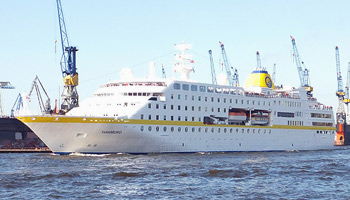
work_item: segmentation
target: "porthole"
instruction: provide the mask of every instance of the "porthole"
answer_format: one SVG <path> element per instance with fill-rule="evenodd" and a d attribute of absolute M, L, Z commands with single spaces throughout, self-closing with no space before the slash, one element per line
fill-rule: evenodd
<path fill-rule="evenodd" d="M 236 130 L 236 133 L 240 132 L 239 131 L 238 127 Z"/>
<path fill-rule="evenodd" d="M 141 126 L 140 129 L 142 131 L 144 131 L 144 126 Z"/>
<path fill-rule="evenodd" d="M 181 127 L 178 127 L 178 132 L 181 132 Z"/>
<path fill-rule="evenodd" d="M 195 127 L 192 127 L 192 132 L 195 132 Z"/>
<path fill-rule="evenodd" d="M 226 127 L 225 129 L 224 127 L 224 133 L 228 132 L 227 131 Z"/>
<path fill-rule="evenodd" d="M 201 127 L 199 127 L 198 130 L 198 132 L 201 132 Z"/>
<path fill-rule="evenodd" d="M 152 131 L 152 127 L 150 125 L 148 128 L 148 131 Z"/>
<path fill-rule="evenodd" d="M 205 128 L 205 132 L 208 132 L 208 128 Z"/>
<path fill-rule="evenodd" d="M 242 129 L 242 133 L 244 133 L 244 129 Z"/>
<path fill-rule="evenodd" d="M 269 129 L 269 134 L 271 134 L 271 129 Z"/>
<path fill-rule="evenodd" d="M 174 132 L 174 127 L 171 127 L 171 132 Z"/>
<path fill-rule="evenodd" d="M 253 129 L 252 132 L 255 133 L 255 129 Z"/>
<path fill-rule="evenodd" d="M 167 131 L 167 127 L 165 125 L 163 128 L 164 133 L 165 132 Z"/>
<path fill-rule="evenodd" d="M 261 132 L 260 128 L 258 131 L 259 135 Z"/>
<path fill-rule="evenodd" d="M 214 132 L 214 128 L 211 128 L 211 132 L 213 133 Z"/>
<path fill-rule="evenodd" d="M 264 129 L 264 134 L 266 134 L 266 129 Z"/>
<path fill-rule="evenodd" d="M 219 129 L 218 127 L 218 133 L 222 132 L 221 131 L 220 127 Z"/>
<path fill-rule="evenodd" d="M 159 131 L 159 127 L 157 125 L 156 130 L 158 133 Z"/>
<path fill-rule="evenodd" d="M 247 129 L 247 133 L 250 133 L 250 129 Z"/>
<path fill-rule="evenodd" d="M 233 131 L 232 127 L 231 129 L 230 127 L 230 133 L 234 132 Z"/>
<path fill-rule="evenodd" d="M 188 127 L 186 127 L 185 130 L 185 132 L 188 132 Z"/>

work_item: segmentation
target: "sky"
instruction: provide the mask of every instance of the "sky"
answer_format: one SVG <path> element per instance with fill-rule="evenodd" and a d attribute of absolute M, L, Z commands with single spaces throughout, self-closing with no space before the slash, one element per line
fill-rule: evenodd
<path fill-rule="evenodd" d="M 301 59 L 310 71 L 311 84 L 314 88 L 314 95 L 320 102 L 337 108 L 337 98 L 335 94 L 337 87 L 336 75 L 335 46 L 339 46 L 341 67 L 344 87 L 346 83 L 347 68 L 350 57 L 350 11 L 350 1 L 346 0 L 243 0 L 222 0 L 218 1 L 208 0 L 102 0 L 98 1 L 86 0 L 61 0 L 70 44 L 78 47 L 77 64 L 79 79 L 78 93 L 81 101 L 89 97 L 103 84 L 111 80 L 119 80 L 119 71 L 127 66 L 132 69 L 136 77 L 148 76 L 149 62 L 155 60 L 157 76 L 161 77 L 161 66 L 164 65 L 167 76 L 171 76 L 175 52 L 174 45 L 183 41 L 194 45 L 190 52 L 193 56 L 195 73 L 191 74 L 191 78 L 200 82 L 211 83 L 211 76 L 208 50 L 212 49 L 217 74 L 224 72 L 219 63 L 222 58 L 219 40 L 224 44 L 230 65 L 238 69 L 240 83 L 242 86 L 248 75 L 256 66 L 256 51 L 260 52 L 262 66 L 272 74 L 273 66 L 276 62 L 276 84 L 295 86 L 300 85 L 296 64 L 293 62 L 291 36 L 295 38 Z M 5 114 L 9 114 L 19 92 L 29 92 L 35 76 L 39 77 L 54 104 L 54 99 L 58 99 L 63 86 L 62 75 L 59 62 L 62 54 L 56 4 L 56 0 L 14 0 L 10 1 L 0 0 L 0 55 L 1 63 L 0 81 L 9 81 L 17 88 L 13 90 L 2 90 L 2 103 Z"/>

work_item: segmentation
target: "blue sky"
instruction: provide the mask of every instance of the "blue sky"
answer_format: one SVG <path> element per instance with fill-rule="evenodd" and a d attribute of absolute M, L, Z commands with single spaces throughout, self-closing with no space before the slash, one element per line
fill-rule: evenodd
<path fill-rule="evenodd" d="M 87 98 L 102 84 L 110 80 L 119 79 L 119 71 L 125 67 L 131 67 L 136 76 L 143 77 L 148 74 L 148 62 L 154 59 L 158 76 L 161 76 L 161 64 L 165 66 L 166 73 L 170 76 L 175 44 L 184 41 L 192 44 L 195 73 L 190 77 L 201 82 L 211 82 L 210 66 L 207 50 L 211 49 L 216 63 L 221 59 L 219 40 L 224 43 L 230 64 L 238 69 L 241 84 L 243 84 L 247 76 L 256 66 L 256 51 L 260 52 L 262 64 L 272 74 L 273 63 L 277 64 L 277 84 L 299 86 L 299 77 L 291 55 L 292 49 L 290 34 L 295 38 L 301 58 L 310 72 L 311 83 L 314 88 L 314 95 L 323 103 L 337 107 L 336 88 L 335 46 L 339 45 L 342 72 L 345 87 L 347 64 L 350 60 L 350 31 L 349 27 L 350 15 L 350 1 L 298 0 L 222 0 L 218 1 L 200 0 L 178 0 L 174 1 L 150 0 L 103 0 L 99 1 L 85 0 L 62 0 L 62 4 L 70 43 L 78 47 L 77 64 L 80 81 L 78 88 L 81 101 Z M 59 98 L 58 88 L 63 85 L 59 63 L 61 51 L 56 5 L 55 0 L 17 0 L 9 1 L 1 0 L 0 13 L 0 22 L 1 32 L 0 36 L 1 81 L 10 81 L 17 89 L 3 91 L 3 107 L 8 115 L 19 92 L 29 91 L 33 80 L 37 74 L 47 90 L 52 100 Z M 223 70 L 216 64 L 216 70 L 219 74 Z M 55 40 L 59 41 L 57 45 L 57 53 L 55 53 Z"/>

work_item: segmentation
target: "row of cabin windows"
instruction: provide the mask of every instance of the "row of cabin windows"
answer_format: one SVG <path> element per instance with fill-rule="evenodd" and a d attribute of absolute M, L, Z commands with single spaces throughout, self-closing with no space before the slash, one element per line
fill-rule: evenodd
<path fill-rule="evenodd" d="M 238 94 L 239 95 L 243 93 L 243 91 L 237 89 L 233 89 L 216 87 L 216 88 L 209 86 L 208 87 L 204 86 L 193 85 L 185 84 L 175 83 L 174 82 L 173 87 L 176 90 L 180 90 L 196 92 L 198 91 L 201 92 L 205 92 L 214 93 L 215 90 L 215 93 L 234 94 Z"/>
<path fill-rule="evenodd" d="M 202 111 L 201 106 L 200 107 L 199 105 L 197 110 L 195 108 L 195 106 L 191 106 L 189 110 L 189 108 L 189 106 L 183 106 L 183 110 L 188 111 L 188 110 L 194 111 L 198 111 Z M 220 109 L 222 108 L 217 108 L 217 112 L 219 112 L 223 111 L 225 113 L 227 112 L 227 108 Z M 160 105 L 159 104 L 155 104 L 155 108 L 158 109 L 160 109 Z M 150 102 L 148 105 L 148 108 L 152 109 L 152 105 Z M 174 107 L 174 105 L 170 105 L 170 109 L 173 110 L 174 110 L 175 105 Z M 177 108 L 177 110 L 182 110 L 181 107 L 181 105 L 178 105 Z M 163 109 L 167 109 L 167 105 L 165 104 L 163 104 Z M 215 112 L 215 108 L 213 107 L 211 107 L 211 112 Z M 209 111 L 208 110 L 208 107 L 203 107 L 205 108 L 205 112 Z"/>
<path fill-rule="evenodd" d="M 196 130 L 196 127 L 182 127 L 178 126 L 180 127 L 170 127 L 170 131 L 173 132 L 176 130 L 178 131 L 176 132 L 181 132 L 183 129 L 185 133 L 186 132 L 192 131 L 193 132 L 203 132 L 201 131 L 208 133 L 206 132 L 219 133 L 251 133 L 266 134 L 266 133 L 270 134 L 272 133 L 271 129 L 251 129 L 227 128 L 217 128 L 211 127 L 213 128 L 205 127 L 206 128 L 198 127 Z M 168 131 L 168 127 L 166 126 L 164 126 L 162 130 L 163 132 L 167 132 Z M 158 132 L 162 129 L 158 126 L 156 126 L 155 129 Z M 145 127 L 141 125 L 140 129 L 141 131 L 145 131 Z M 152 131 L 152 126 L 148 126 L 147 130 L 150 131 Z"/>
<path fill-rule="evenodd" d="M 167 121 L 165 120 L 175 121 L 175 119 L 178 121 L 182 121 L 183 118 L 183 121 L 196 121 L 194 116 L 190 117 L 186 116 L 178 116 L 176 117 L 178 118 L 174 118 L 177 116 L 171 116 L 169 117 L 171 118 L 167 118 L 170 116 L 165 115 L 164 114 L 162 120 Z M 159 115 L 155 115 L 153 119 L 152 116 L 153 115 L 148 115 L 148 118 L 146 119 L 150 120 L 154 119 L 155 120 L 161 120 L 161 116 Z M 140 117 L 140 119 L 145 119 L 145 115 L 143 114 L 141 114 Z M 197 121 L 201 122 L 199 121 L 201 121 L 201 116 L 200 118 L 199 116 Z"/>
<path fill-rule="evenodd" d="M 311 113 L 311 117 L 314 118 L 331 118 L 331 114 L 327 114 L 315 113 Z"/>
<path fill-rule="evenodd" d="M 288 121 L 288 125 L 295 126 L 303 126 L 303 121 Z"/>
<path fill-rule="evenodd" d="M 212 102 L 216 102 L 220 103 L 222 101 L 224 103 L 233 103 L 233 102 L 237 104 L 240 102 L 242 104 L 244 104 L 244 100 L 232 99 L 226 100 L 228 99 L 224 98 L 221 100 L 221 98 L 217 98 L 216 101 L 214 97 L 208 98 L 209 97 L 204 97 L 204 101 L 207 102 L 208 102 L 210 98 L 211 103 Z M 273 105 L 281 105 L 287 107 L 301 107 L 301 102 L 283 101 L 273 101 Z M 246 100 L 246 104 L 249 105 L 260 105 L 267 106 L 265 105 L 271 106 L 271 102 L 261 101 L 250 100 Z M 189 100 L 188 95 L 183 95 L 183 100 Z M 197 100 L 200 101 L 202 101 L 202 96 L 198 96 Z M 177 97 L 178 100 L 181 100 L 181 94 L 178 94 Z M 194 100 L 196 99 L 194 95 L 192 95 L 191 98 L 192 101 L 196 101 Z M 170 99 L 174 99 L 174 94 L 171 94 Z"/>
<path fill-rule="evenodd" d="M 323 122 L 312 122 L 312 125 L 315 126 L 323 126 L 332 127 L 333 125 L 333 123 Z"/>

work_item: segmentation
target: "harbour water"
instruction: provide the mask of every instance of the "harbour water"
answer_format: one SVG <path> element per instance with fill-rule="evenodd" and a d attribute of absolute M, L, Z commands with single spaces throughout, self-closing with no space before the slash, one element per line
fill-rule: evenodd
<path fill-rule="evenodd" d="M 161 154 L 139 155 L 85 155 L 81 154 L 61 156 L 48 153 L 0 154 L 0 199 L 138 199 L 349 199 L 350 171 L 350 149 L 340 149 L 342 150 L 287 152 L 222 153 L 202 154 Z"/>

